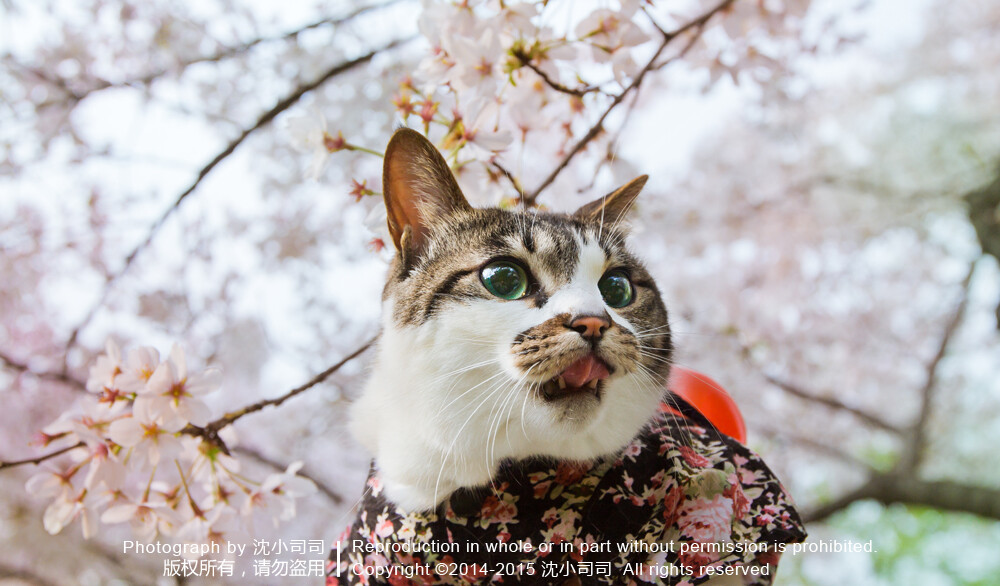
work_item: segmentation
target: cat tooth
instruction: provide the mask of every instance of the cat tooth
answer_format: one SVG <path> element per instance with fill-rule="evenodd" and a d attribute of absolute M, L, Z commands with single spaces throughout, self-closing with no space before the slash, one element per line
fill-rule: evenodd
<path fill-rule="evenodd" d="M 557 377 L 557 379 L 558 385 L 560 389 L 565 389 L 567 385 L 566 384 L 564 379 L 561 375 Z"/>
<path fill-rule="evenodd" d="M 588 386 L 592 389 L 596 389 L 599 382 L 599 379 L 592 379 L 588 384 Z"/>

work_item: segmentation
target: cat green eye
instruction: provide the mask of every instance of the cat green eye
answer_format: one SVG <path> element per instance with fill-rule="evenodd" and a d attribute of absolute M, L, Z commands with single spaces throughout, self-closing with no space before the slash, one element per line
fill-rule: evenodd
<path fill-rule="evenodd" d="M 481 270 L 481 281 L 488 291 L 497 297 L 507 300 L 513 300 L 521 298 L 526 294 L 528 287 L 528 278 L 525 269 L 516 263 L 508 261 L 497 261 L 489 264 Z"/>
<path fill-rule="evenodd" d="M 634 289 L 628 277 L 623 271 L 617 270 L 605 274 L 598 283 L 599 290 L 604 300 L 610 307 L 617 308 L 625 307 L 632 302 L 634 295 Z"/>

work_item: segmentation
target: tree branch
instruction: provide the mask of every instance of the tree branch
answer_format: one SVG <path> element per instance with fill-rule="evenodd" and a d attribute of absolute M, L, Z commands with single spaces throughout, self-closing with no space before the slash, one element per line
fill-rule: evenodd
<path fill-rule="evenodd" d="M 815 451 L 822 453 L 847 463 L 866 469 L 871 470 L 872 466 L 868 463 L 832 445 L 824 443 L 808 437 L 791 433 L 781 428 L 764 427 L 760 429 L 761 433 L 779 440 L 786 439 L 798 446 L 804 445 Z"/>
<path fill-rule="evenodd" d="M 411 39 L 398 39 L 379 49 L 374 50 L 362 56 L 332 67 L 311 82 L 299 85 L 288 95 L 259 117 L 257 121 L 233 140 L 198 172 L 195 179 L 160 216 L 149 229 L 146 238 L 127 255 L 121 268 L 107 277 L 103 290 L 98 300 L 80 323 L 73 330 L 66 344 L 63 371 L 68 370 L 68 352 L 75 344 L 80 333 L 92 320 L 98 311 L 105 303 L 110 292 L 115 284 L 129 269 L 137 256 L 149 246 L 168 218 L 176 211 L 186 198 L 195 191 L 207 175 L 226 159 L 252 134 L 270 123 L 279 114 L 283 112 L 299 101 L 305 94 L 319 87 L 331 79 L 369 61 L 381 52 L 391 50 Z"/>
<path fill-rule="evenodd" d="M 85 446 L 85 442 L 78 442 L 77 444 L 63 448 L 54 452 L 34 458 L 12 461 L 0 461 L 0 470 L 7 468 L 11 468 L 28 464 L 39 464 L 44 461 L 57 457 L 79 447 Z"/>
<path fill-rule="evenodd" d="M 11 579 L 17 582 L 23 582 L 37 586 L 55 586 L 56 583 L 30 570 L 8 565 L 5 563 L 0 562 L 0 579 Z"/>
<path fill-rule="evenodd" d="M 539 76 L 547 86 L 558 92 L 581 98 L 587 94 L 598 90 L 597 86 L 588 86 L 581 88 L 571 88 L 560 83 L 554 80 L 546 73 L 533 63 L 529 55 L 520 49 L 514 49 L 511 54 L 524 66 L 528 68 Z"/>
<path fill-rule="evenodd" d="M 517 192 L 519 197 L 523 200 L 524 190 L 520 181 L 501 164 L 494 160 L 490 164 L 497 172 L 507 178 L 507 179 Z"/>
<path fill-rule="evenodd" d="M 847 412 L 871 425 L 896 434 L 902 434 L 904 430 L 876 416 L 859 409 L 849 406 L 836 399 L 816 395 L 806 391 L 796 385 L 773 376 L 764 374 L 766 380 L 790 394 L 809 401 L 816 402 L 831 408 Z"/>
<path fill-rule="evenodd" d="M 970 513 L 984 518 L 1000 520 L 1000 489 L 990 488 L 947 481 L 925 481 L 909 475 L 891 473 L 876 475 L 860 487 L 827 504 L 805 513 L 802 518 L 808 523 L 822 521 L 856 501 L 870 499 L 886 504 L 899 503 L 932 507 L 948 511 Z"/>
<path fill-rule="evenodd" d="M 183 433 L 202 438 L 219 447 L 228 455 L 229 451 L 222 439 L 218 436 L 218 432 L 242 417 L 271 406 L 279 406 L 287 400 L 322 382 L 346 364 L 370 348 L 376 342 L 378 335 L 367 341 L 361 346 L 335 364 L 315 376 L 305 383 L 276 398 L 263 400 L 252 404 L 233 412 L 228 413 L 224 416 L 209 423 L 202 427 L 189 425 L 180 431 Z"/>
<path fill-rule="evenodd" d="M 941 361 L 945 355 L 949 344 L 963 317 L 968 301 L 970 283 L 976 267 L 975 260 L 970 266 L 966 275 L 962 282 L 962 292 L 958 303 L 950 319 L 947 323 L 935 353 L 926 368 L 926 377 L 924 385 L 920 391 L 921 401 L 921 408 L 917 419 L 910 430 L 911 437 L 909 450 L 900 465 L 915 471 L 920 465 L 924 457 L 927 447 L 927 427 L 933 406 L 937 377 L 937 372 Z"/>
<path fill-rule="evenodd" d="M 0 351 L 0 361 L 7 367 L 20 373 L 24 373 L 41 379 L 50 380 L 64 384 L 73 388 L 78 391 L 86 391 L 86 384 L 64 372 L 36 371 L 32 369 L 25 363 L 16 360 L 4 353 Z"/>
<path fill-rule="evenodd" d="M 538 196 L 554 181 L 585 146 L 598 136 L 603 127 L 604 121 L 630 93 L 637 90 L 648 73 L 653 70 L 657 60 L 669 44 L 680 35 L 694 27 L 698 28 L 696 35 L 700 35 L 705 25 L 715 14 L 731 5 L 735 0 L 725 0 L 713 8 L 674 31 L 666 33 L 663 40 L 657 49 L 629 86 L 616 95 L 597 121 L 563 158 L 553 170 L 534 191 L 524 197 L 523 201 L 526 207 L 533 207 Z"/>
<path fill-rule="evenodd" d="M 886 504 L 897 503 L 927 506 L 950 511 L 972 513 L 985 518 L 1000 519 L 1000 489 L 977 486 L 948 481 L 926 481 L 918 476 L 920 465 L 927 447 L 927 424 L 930 418 L 936 388 L 938 368 L 947 351 L 948 345 L 961 322 L 967 305 L 970 285 L 976 264 L 974 260 L 963 280 L 961 296 L 951 317 L 947 322 L 936 351 L 926 368 L 927 373 L 924 385 L 921 389 L 921 411 L 916 421 L 907 432 L 910 436 L 910 440 L 899 461 L 892 471 L 874 475 L 864 485 L 845 495 L 804 515 L 806 522 L 821 521 L 858 500 L 873 499 Z"/>
<path fill-rule="evenodd" d="M 180 72 L 196 64 L 222 61 L 245 53 L 258 45 L 266 43 L 295 40 L 305 32 L 327 26 L 339 26 L 367 13 L 383 9 L 399 3 L 402 0 L 388 0 L 390 1 L 360 7 L 342 16 L 321 19 L 280 35 L 261 37 L 222 49 L 214 53 L 194 58 L 135 77 L 120 81 L 112 82 L 100 78 L 92 77 L 88 87 L 80 91 L 73 90 L 63 79 L 51 76 L 36 68 L 15 64 L 19 68 L 60 89 L 71 102 L 79 102 L 93 93 L 111 88 L 147 86 L 170 72 Z M 55 105 L 59 102 L 50 100 L 40 104 L 36 107 L 41 110 Z"/>
<path fill-rule="evenodd" d="M 242 417 L 270 406 L 276 406 L 322 382 L 346 364 L 367 350 L 374 344 L 379 336 L 375 336 L 338 362 L 316 375 L 310 380 L 279 397 L 260 401 L 230 413 L 201 427 L 188 424 L 180 433 L 202 438 L 223 450 L 226 454 L 230 454 L 227 446 L 218 434 L 221 430 Z M 0 470 L 28 464 L 37 464 L 65 453 L 71 450 L 86 445 L 82 442 L 75 444 L 45 455 L 27 459 L 5 462 L 0 460 Z M 330 489 L 321 489 L 333 500 L 339 503 L 342 498 Z M 259 460 L 270 463 L 260 455 Z"/>

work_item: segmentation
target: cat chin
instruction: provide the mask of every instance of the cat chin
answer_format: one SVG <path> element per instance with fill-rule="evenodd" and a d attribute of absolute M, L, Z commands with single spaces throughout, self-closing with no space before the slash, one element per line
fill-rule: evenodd
<path fill-rule="evenodd" d="M 471 353 L 484 348 L 454 343 L 454 339 L 468 339 L 471 333 L 458 331 L 456 323 L 397 328 L 391 321 L 391 299 L 384 310 L 383 327 L 371 376 L 361 397 L 355 403 L 350 411 L 352 433 L 374 455 L 387 498 L 405 510 L 421 511 L 433 509 L 458 488 L 488 485 L 500 461 L 538 456 L 581 461 L 616 454 L 635 436 L 656 411 L 661 396 L 632 375 L 620 374 L 603 381 L 600 396 L 571 396 L 548 402 L 539 396 L 525 396 L 523 389 L 497 401 L 476 395 L 489 395 L 491 381 L 518 381 L 518 371 L 498 361 L 464 372 L 442 384 L 442 373 L 454 372 L 459 366 L 483 362 Z M 482 324 L 483 320 L 465 319 L 460 322 Z M 503 348 L 496 347 L 498 358 Z"/>

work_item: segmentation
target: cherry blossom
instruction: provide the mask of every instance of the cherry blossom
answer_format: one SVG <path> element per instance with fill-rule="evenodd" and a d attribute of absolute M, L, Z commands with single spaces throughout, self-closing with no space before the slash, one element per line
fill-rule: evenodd
<path fill-rule="evenodd" d="M 106 343 L 106 353 L 98 357 L 94 365 L 90 368 L 87 383 L 87 391 L 103 393 L 116 388 L 116 377 L 122 373 L 122 358 L 120 350 L 113 340 L 109 339 Z"/>
<path fill-rule="evenodd" d="M 130 450 L 127 458 L 156 467 L 162 459 L 172 459 L 182 452 L 182 444 L 176 434 L 184 426 L 184 422 L 176 418 L 164 419 L 151 413 L 147 408 L 142 410 L 135 408 L 132 416 L 113 422 L 109 429 L 110 440 Z"/>
<path fill-rule="evenodd" d="M 213 368 L 199 374 L 188 376 L 183 349 L 175 345 L 171 351 L 169 359 L 159 365 L 135 400 L 135 411 L 147 413 L 152 417 L 162 418 L 162 426 L 169 429 L 178 430 L 188 423 L 202 426 L 208 422 L 210 415 L 209 408 L 201 397 L 218 388 L 221 373 Z"/>
<path fill-rule="evenodd" d="M 307 177 L 315 180 L 321 175 L 331 151 L 328 147 L 332 139 L 327 130 L 327 123 L 325 118 L 320 112 L 312 116 L 302 116 L 289 118 L 286 123 L 287 132 L 292 140 L 292 145 L 304 153 L 312 154 L 308 168 Z"/>
<path fill-rule="evenodd" d="M 103 512 L 100 518 L 101 522 L 111 524 L 129 522 L 132 530 L 138 538 L 147 541 L 154 541 L 158 535 L 173 535 L 180 524 L 180 516 L 163 501 L 141 501 L 121 503 L 110 507 Z"/>
<path fill-rule="evenodd" d="M 115 381 L 119 390 L 128 393 L 134 393 L 139 391 L 144 387 L 159 365 L 159 352 L 153 347 L 140 347 L 130 351 L 120 374 Z"/>
<path fill-rule="evenodd" d="M 243 511 L 244 516 L 251 520 L 261 513 L 268 515 L 276 526 L 283 520 L 287 520 L 295 516 L 295 499 L 304 496 L 311 494 L 316 491 L 316 486 L 312 481 L 295 475 L 303 466 L 303 462 L 294 462 L 288 466 L 285 472 L 269 475 L 260 486 L 250 494 L 244 506 Z"/>

